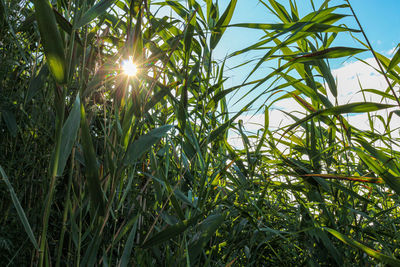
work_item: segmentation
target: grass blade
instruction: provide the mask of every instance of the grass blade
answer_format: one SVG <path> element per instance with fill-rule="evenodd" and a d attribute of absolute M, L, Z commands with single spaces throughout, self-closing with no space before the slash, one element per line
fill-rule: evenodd
<path fill-rule="evenodd" d="M 189 246 L 189 253 L 191 262 L 194 262 L 197 256 L 201 253 L 203 248 L 215 233 L 224 221 L 225 219 L 225 215 L 218 214 L 214 214 L 209 216 L 201 223 L 199 227 L 201 230 L 201 237 Z"/>
<path fill-rule="evenodd" d="M 370 256 L 380 261 L 381 262 L 388 264 L 391 266 L 400 266 L 400 260 L 396 259 L 396 258 L 385 255 L 377 251 L 372 249 L 357 241 L 356 241 L 337 231 L 326 227 L 322 228 L 327 231 L 338 239 L 342 241 L 344 243 L 355 248 L 359 249 L 363 251 Z"/>
<path fill-rule="evenodd" d="M 391 70 L 400 63 L 400 45 L 398 45 L 398 48 L 396 52 L 391 60 L 389 65 L 387 69 L 388 73 Z"/>
<path fill-rule="evenodd" d="M 395 106 L 393 105 L 385 104 L 369 102 L 355 102 L 357 103 L 352 103 L 334 107 L 326 109 L 318 110 L 293 124 L 285 131 L 285 134 L 299 125 L 317 116 L 326 115 L 339 115 L 349 113 L 359 113 L 370 112 L 390 108 Z"/>
<path fill-rule="evenodd" d="M 0 173 L 3 179 L 6 184 L 11 196 L 12 201 L 20 219 L 29 238 L 36 249 L 39 250 L 39 246 L 36 240 L 29 222 L 23 209 L 21 206 L 17 196 L 6 174 L 1 166 L 0 167 Z"/>
<path fill-rule="evenodd" d="M 200 214 L 188 220 L 185 220 L 181 223 L 176 224 L 172 226 L 168 227 L 164 230 L 156 234 L 145 242 L 142 246 L 142 248 L 149 248 L 160 244 L 181 234 L 189 227 L 195 224 L 202 215 Z"/>
<path fill-rule="evenodd" d="M 148 133 L 139 137 L 139 139 L 135 141 L 128 146 L 125 162 L 126 165 L 132 164 L 138 159 L 146 152 L 163 137 L 165 136 L 170 129 L 174 127 L 173 125 L 164 125 L 160 127 L 152 130 Z"/>
<path fill-rule="evenodd" d="M 217 22 L 215 28 L 214 32 L 211 34 L 210 45 L 210 49 L 214 49 L 218 43 L 226 29 L 226 27 L 229 23 L 233 15 L 236 6 L 237 0 L 231 0 L 223 14 Z"/>
<path fill-rule="evenodd" d="M 135 220 L 134 218 L 134 225 L 133 225 L 130 233 L 126 242 L 121 259 L 119 267 L 124 267 L 128 266 L 130 257 L 134 243 L 134 240 L 136 233 L 138 221 L 139 216 L 136 216 Z"/>
<path fill-rule="evenodd" d="M 97 159 L 95 151 L 93 145 L 88 125 L 86 118 L 85 110 L 82 101 L 80 106 L 81 116 L 81 134 L 82 140 L 81 140 L 86 167 L 86 176 L 88 184 L 89 193 L 92 203 L 92 208 L 93 216 L 97 211 L 100 216 L 104 215 L 105 207 L 103 195 L 100 183 L 98 170 Z"/>
<path fill-rule="evenodd" d="M 379 163 L 370 156 L 358 149 L 356 151 L 357 154 L 366 165 L 373 171 L 377 174 L 382 177 L 382 178 L 389 186 L 391 188 L 398 194 L 400 194 L 400 178 L 395 176 L 389 172 L 388 172 L 386 168 L 382 167 Z M 385 164 L 385 162 L 382 163 Z"/>
<path fill-rule="evenodd" d="M 62 134 L 63 138 L 61 139 L 60 156 L 58 165 L 57 176 L 61 176 L 65 167 L 67 161 L 71 152 L 79 129 L 80 123 L 80 99 L 78 94 L 77 96 L 71 112 L 62 129 Z"/>
<path fill-rule="evenodd" d="M 83 27 L 94 19 L 103 14 L 116 0 L 102 0 L 98 2 L 98 3 L 88 10 L 74 26 L 74 29 L 77 29 Z"/>
<path fill-rule="evenodd" d="M 1 114 L 6 125 L 8 130 L 13 137 L 16 137 L 18 129 L 18 128 L 15 116 L 14 115 L 11 111 L 3 109 L 4 110 L 0 110 L 1 112 Z"/>
<path fill-rule="evenodd" d="M 283 56 L 284 59 L 288 59 L 292 61 L 299 62 L 304 62 L 311 61 L 317 59 L 338 58 L 343 57 L 352 56 L 359 53 L 367 51 L 366 49 L 355 48 L 349 47 L 331 47 L 333 48 L 329 48 L 322 50 L 306 54 L 300 55 L 302 54 L 294 55 L 289 55 Z"/>
<path fill-rule="evenodd" d="M 41 37 L 44 50 L 50 70 L 54 77 L 57 83 L 62 84 L 66 83 L 67 79 L 66 62 L 64 52 L 64 47 L 53 10 L 48 0 L 33 0 L 35 7 L 35 13 Z"/>

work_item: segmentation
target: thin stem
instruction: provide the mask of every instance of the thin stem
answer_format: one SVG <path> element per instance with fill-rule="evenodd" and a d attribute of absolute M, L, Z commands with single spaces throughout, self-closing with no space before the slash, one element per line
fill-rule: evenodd
<path fill-rule="evenodd" d="M 49 192 L 47 196 L 46 204 L 43 217 L 43 226 L 40 244 L 40 249 L 39 266 L 43 266 L 44 262 L 44 258 L 47 258 L 47 254 L 48 252 L 46 244 L 47 242 L 47 234 L 49 218 L 54 193 L 56 184 L 58 166 L 61 148 L 62 129 L 64 117 L 65 103 L 64 101 L 65 97 L 65 89 L 57 84 L 55 96 L 56 120 L 55 147 L 55 148 L 50 165 L 50 179 Z"/>
<path fill-rule="evenodd" d="M 56 263 L 56 267 L 60 266 L 62 252 L 63 250 L 63 246 L 65 233 L 67 229 L 67 223 L 69 208 L 71 203 L 70 196 L 71 189 L 72 183 L 72 179 L 74 171 L 74 167 L 75 148 L 73 148 L 71 155 L 71 164 L 68 182 L 66 198 L 64 210 L 63 215 L 62 230 L 60 236 L 58 247 L 57 259 Z"/>
<path fill-rule="evenodd" d="M 349 0 L 345 0 L 348 4 L 351 11 L 361 31 L 371 51 L 386 81 L 392 93 L 395 98 L 398 105 L 400 106 L 400 101 L 395 92 L 393 87 L 390 82 L 384 70 L 380 61 L 379 61 L 373 48 L 367 37 L 363 28 L 351 5 Z"/>

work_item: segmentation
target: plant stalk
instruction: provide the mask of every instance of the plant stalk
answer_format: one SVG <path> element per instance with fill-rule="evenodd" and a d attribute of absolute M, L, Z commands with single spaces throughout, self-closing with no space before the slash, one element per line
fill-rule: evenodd
<path fill-rule="evenodd" d="M 351 5 L 350 0 L 345 0 L 348 4 L 351 11 L 363 35 L 379 67 L 379 68 L 383 75 L 399 107 L 400 107 L 400 101 L 395 92 L 393 87 L 388 78 L 385 72 L 381 63 L 377 57 L 375 52 L 368 38 L 367 37 L 363 28 L 355 13 L 355 12 Z"/>
<path fill-rule="evenodd" d="M 46 250 L 47 236 L 48 225 L 52 202 L 56 184 L 57 172 L 60 154 L 61 147 L 62 129 L 64 117 L 65 107 L 65 101 L 64 103 L 65 95 L 65 89 L 57 84 L 57 88 L 55 97 L 56 119 L 55 145 L 55 148 L 50 165 L 50 185 L 43 217 L 43 225 L 40 243 L 39 260 L 39 266 L 42 267 L 44 263 L 44 257 L 46 257 L 48 251 Z"/>

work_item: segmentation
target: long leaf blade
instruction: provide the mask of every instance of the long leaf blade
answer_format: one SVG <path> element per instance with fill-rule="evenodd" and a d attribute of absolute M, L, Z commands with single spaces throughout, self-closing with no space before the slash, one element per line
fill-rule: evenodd
<path fill-rule="evenodd" d="M 327 231 L 338 239 L 340 240 L 344 243 L 355 248 L 359 249 L 363 251 L 370 256 L 384 263 L 388 264 L 392 266 L 400 266 L 400 260 L 397 259 L 386 255 L 379 252 L 370 248 L 367 246 L 357 241 L 352 239 L 341 233 L 333 229 L 325 227 L 326 228 L 322 228 Z"/>
<path fill-rule="evenodd" d="M 231 0 L 222 16 L 220 18 L 216 23 L 215 32 L 212 33 L 210 41 L 210 49 L 214 49 L 218 43 L 226 29 L 227 28 L 222 26 L 227 26 L 231 20 L 232 17 L 236 6 L 237 0 Z"/>
<path fill-rule="evenodd" d="M 48 0 L 34 0 L 36 18 L 38 25 L 45 53 L 50 70 L 54 77 L 57 83 L 62 84 L 66 83 L 67 79 L 66 60 L 65 62 L 64 47 L 63 42 L 59 31 L 57 25 L 56 19 L 50 3 Z"/>
<path fill-rule="evenodd" d="M 85 162 L 86 178 L 87 178 L 89 193 L 92 203 L 91 202 L 95 214 L 96 210 L 100 216 L 104 215 L 105 207 L 103 195 L 99 178 L 97 159 L 90 134 L 88 123 L 86 118 L 85 110 L 82 101 L 80 106 L 81 116 L 81 140 Z"/>
<path fill-rule="evenodd" d="M 98 2 L 98 3 L 88 10 L 74 26 L 74 30 L 82 27 L 89 23 L 96 18 L 104 13 L 116 0 L 102 0 Z"/>
<path fill-rule="evenodd" d="M 170 129 L 174 127 L 173 125 L 164 125 L 160 127 L 152 130 L 148 133 L 139 137 L 139 139 L 135 141 L 128 146 L 126 159 L 125 160 L 125 165 L 132 164 L 146 152 L 163 137 L 165 136 Z"/>
<path fill-rule="evenodd" d="M 357 103 L 352 103 L 321 110 L 317 110 L 317 111 L 311 114 L 291 125 L 285 132 L 286 133 L 301 124 L 317 116 L 324 115 L 339 115 L 347 113 L 358 113 L 371 112 L 383 109 L 394 107 L 394 105 L 385 104 L 369 102 L 355 102 Z"/>
<path fill-rule="evenodd" d="M 72 148 L 76 139 L 80 124 L 81 115 L 80 112 L 80 98 L 78 93 L 71 112 L 62 129 L 62 135 L 59 161 L 58 165 L 57 176 L 61 176 L 65 167 L 67 161 L 72 150 Z"/>
<path fill-rule="evenodd" d="M 0 167 L 0 173 L 3 179 L 6 184 L 11 196 L 12 201 L 17 211 L 19 217 L 29 238 L 36 249 L 39 250 L 39 246 L 36 240 L 29 222 L 23 209 L 21 206 L 17 196 L 5 172 L 1 166 Z"/>

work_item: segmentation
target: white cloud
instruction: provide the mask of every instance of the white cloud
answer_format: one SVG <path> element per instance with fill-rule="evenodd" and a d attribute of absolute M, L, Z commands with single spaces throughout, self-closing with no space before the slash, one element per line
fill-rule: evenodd
<path fill-rule="evenodd" d="M 342 105 L 354 102 L 362 102 L 366 101 L 379 102 L 381 97 L 375 94 L 369 93 L 365 94 L 366 99 L 364 99 L 363 94 L 359 91 L 362 89 L 369 89 L 386 90 L 387 86 L 385 78 L 377 70 L 378 66 L 374 58 L 367 58 L 364 62 L 358 61 L 347 64 L 340 68 L 332 71 L 333 76 L 336 78 L 338 91 L 338 103 Z M 329 99 L 334 102 L 334 98 L 330 93 Z"/>
<path fill-rule="evenodd" d="M 375 89 L 381 91 L 385 91 L 388 87 L 385 78 L 377 70 L 378 66 L 374 58 L 369 58 L 363 61 L 358 61 L 344 64 L 342 67 L 331 71 L 337 82 L 338 94 L 337 100 L 339 105 L 357 102 L 364 102 L 364 101 L 381 103 L 383 99 L 379 95 L 367 92 L 362 94 L 361 89 Z M 298 111 L 303 112 L 305 111 L 293 98 L 289 98 L 278 101 L 270 111 L 269 116 L 269 128 L 274 129 L 293 123 L 293 120 L 280 110 L 290 113 Z M 245 129 L 254 133 L 258 130 L 264 128 L 264 114 L 257 114 L 255 115 L 244 115 L 239 117 L 237 121 L 242 119 Z M 370 127 L 367 113 L 348 115 L 347 118 L 350 124 L 362 130 L 370 130 Z M 374 116 L 374 129 L 381 133 L 384 132 L 384 125 Z M 400 126 L 400 117 L 393 115 L 391 123 L 392 127 Z M 385 120 L 391 110 L 382 110 L 373 114 L 381 115 Z M 335 99 L 327 88 L 328 93 L 328 97 L 332 103 L 335 103 Z M 236 142 L 235 147 L 239 143 L 241 144 L 240 137 L 236 136 Z M 397 104 L 393 101 L 386 100 L 382 103 L 393 104 Z M 292 113 L 301 119 L 304 115 Z M 399 136 L 397 129 L 395 136 Z M 238 147 L 244 147 L 241 145 Z"/>
<path fill-rule="evenodd" d="M 283 111 L 290 113 L 298 117 L 304 116 L 295 113 L 301 112 L 304 110 L 297 101 L 292 98 L 285 98 L 275 103 L 272 108 L 269 109 L 269 128 L 275 129 L 294 122 L 290 117 L 286 115 Z M 247 131 L 255 132 L 258 130 L 263 128 L 265 123 L 264 113 L 259 114 L 252 114 L 242 115 L 237 118 L 235 122 L 242 120 L 245 127 Z"/>
<path fill-rule="evenodd" d="M 363 101 L 391 104 L 395 105 L 395 102 L 386 99 L 382 102 L 382 97 L 373 93 L 366 92 L 362 94 L 361 89 L 375 89 L 383 92 L 387 90 L 388 85 L 383 75 L 379 73 L 376 69 L 378 69 L 378 65 L 374 58 L 369 58 L 364 61 L 366 62 L 357 61 L 353 63 L 347 64 L 340 68 L 332 71 L 337 80 L 338 94 L 338 102 L 340 105 L 357 102 L 365 102 Z M 370 130 L 367 112 L 360 114 L 348 116 L 349 123 L 360 129 L 366 130 Z M 383 124 L 374 117 L 374 129 L 383 132 L 384 128 Z M 392 109 L 382 110 L 372 114 L 380 115 L 384 118 L 388 117 L 389 113 Z M 399 125 L 400 121 L 398 115 L 393 115 L 391 125 Z M 334 97 L 330 94 L 329 98 L 333 101 Z"/>
<path fill-rule="evenodd" d="M 386 54 L 389 56 L 393 56 L 394 52 L 395 52 L 397 47 L 393 47 L 393 48 L 387 51 Z"/>

